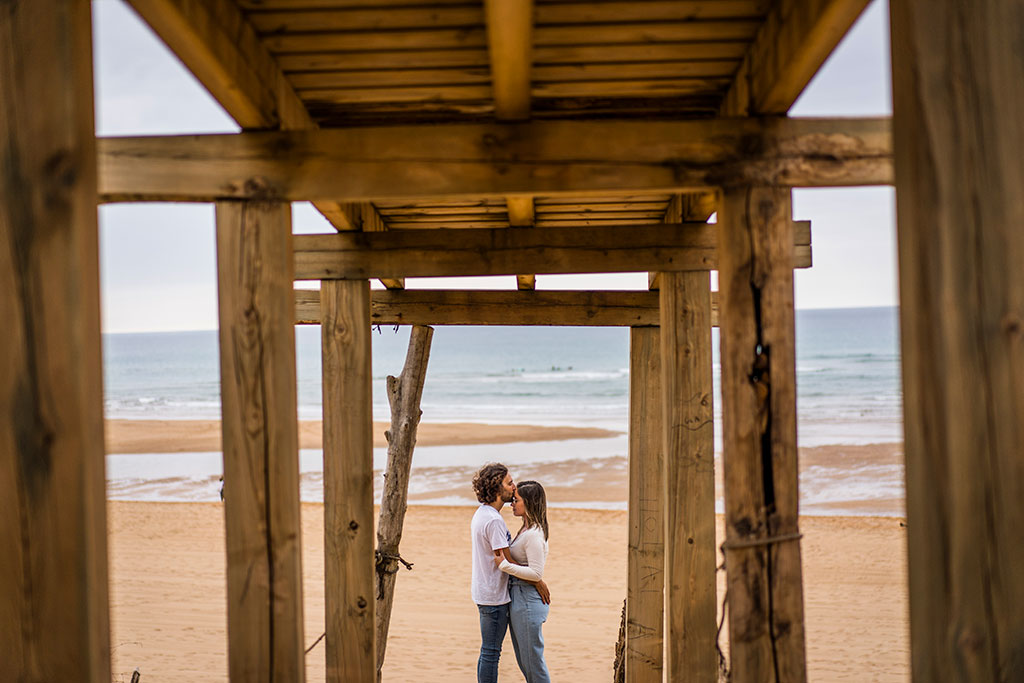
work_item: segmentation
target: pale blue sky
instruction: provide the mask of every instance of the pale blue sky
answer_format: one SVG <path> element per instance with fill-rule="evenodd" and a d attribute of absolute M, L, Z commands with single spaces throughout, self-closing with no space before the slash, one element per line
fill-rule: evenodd
<path fill-rule="evenodd" d="M 100 207 L 103 325 L 106 332 L 215 329 L 217 310 L 213 209 L 209 204 L 125 204 Z M 237 126 L 140 19 L 120 0 L 93 0 L 98 135 L 237 132 Z M 794 218 L 812 220 L 814 268 L 796 271 L 796 304 L 798 308 L 827 308 L 892 305 L 896 304 L 894 209 L 892 188 L 795 190 Z M 890 115 L 887 2 L 875 0 L 792 109 L 794 116 Z M 538 276 L 539 288 L 645 288 L 646 273 L 590 276 Z M 295 232 L 329 232 L 329 225 L 307 204 L 294 205 Z M 493 279 L 467 278 L 463 286 L 514 288 L 514 277 Z M 453 286 L 451 282 L 409 280 L 408 286 Z"/>

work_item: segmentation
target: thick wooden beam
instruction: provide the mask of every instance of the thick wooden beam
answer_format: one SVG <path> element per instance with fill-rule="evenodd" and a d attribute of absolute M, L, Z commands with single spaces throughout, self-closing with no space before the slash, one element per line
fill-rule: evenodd
<path fill-rule="evenodd" d="M 639 326 L 659 325 L 659 300 L 657 292 L 627 291 L 478 291 L 459 290 L 371 291 L 370 322 L 374 325 L 485 325 L 530 326 Z M 296 324 L 320 324 L 320 291 L 295 289 L 296 307 Z M 712 325 L 717 325 L 717 293 L 712 292 Z"/>
<path fill-rule="evenodd" d="M 263 45 L 256 31 L 232 0 L 128 0 L 134 8 L 238 124 L 244 129 L 312 130 L 318 127 L 309 115 L 305 106 L 285 77 L 275 59 Z M 315 203 L 316 208 L 339 230 L 360 230 L 361 214 L 372 207 L 353 203 L 341 203 L 327 198 Z"/>
<path fill-rule="evenodd" d="M 668 271 L 691 270 L 711 270 L 717 268 L 717 228 L 713 225 L 694 223 L 580 228 L 506 229 L 399 231 L 380 233 L 341 233 L 334 235 L 300 235 L 295 238 L 296 280 L 507 275 L 529 272 L 547 273 L 642 272 L 657 268 Z M 794 262 L 800 267 L 810 266 L 810 222 L 802 222 L 794 252 Z"/>
<path fill-rule="evenodd" d="M 504 197 L 513 194 L 564 194 L 699 191 L 737 183 L 810 187 L 891 184 L 891 139 L 888 119 L 835 119 L 737 118 L 681 121 L 545 121 L 520 124 L 458 124 L 207 135 L 99 139 L 100 196 L 106 201 L 210 201 L 220 198 L 276 198 L 288 200 L 340 199 L 347 201 Z"/>
<path fill-rule="evenodd" d="M 665 500 L 661 380 L 659 327 L 632 327 L 630 331 L 629 460 L 629 519 L 626 618 L 626 683 L 661 683 L 663 666 Z"/>
<path fill-rule="evenodd" d="M 792 239 L 790 190 L 783 188 L 731 188 L 724 191 L 718 219 L 721 230 L 719 275 L 723 420 L 723 460 L 726 518 L 725 558 L 727 573 L 731 671 L 735 680 L 755 682 L 805 681 L 806 675 L 797 480 L 796 403 L 793 279 L 788 242 Z"/>
<path fill-rule="evenodd" d="M 104 683 L 111 681 L 110 656 L 98 250 L 90 3 L 52 0 L 14 0 L 0 10 L 0 321 L 0 502 L 0 681 L 81 681 Z"/>
<path fill-rule="evenodd" d="M 228 597 L 228 662 L 231 681 L 303 681 L 305 672 L 299 504 L 298 435 L 294 333 L 290 324 L 294 317 L 294 298 L 291 292 L 291 208 L 284 202 L 219 202 L 216 206 L 220 339 L 220 351 Z"/>
<path fill-rule="evenodd" d="M 789 109 L 868 4 L 869 0 L 779 0 L 766 17 L 735 76 L 722 108 L 722 113 L 730 115 L 785 114 Z"/>
<path fill-rule="evenodd" d="M 988 0 L 975 2 L 892 0 L 891 14 L 900 294 L 901 339 L 905 426 L 911 655 L 913 681 L 1024 680 L 1024 548 L 1024 418 L 1024 206 L 1020 195 L 1024 182 L 1024 128 L 1024 66 L 1020 50 L 1023 3 Z"/>
<path fill-rule="evenodd" d="M 362 230 L 366 232 L 385 232 L 388 228 L 381 216 L 372 204 L 363 204 L 362 226 Z M 385 278 L 380 281 L 387 289 L 404 289 L 405 285 L 405 279 L 404 278 Z"/>
<path fill-rule="evenodd" d="M 716 649 L 716 575 L 713 402 L 709 272 L 676 273 L 662 272 L 660 292 L 661 324 L 662 399 L 665 471 L 664 485 L 665 515 L 665 670 L 667 680 L 713 683 L 719 679 Z"/>
<path fill-rule="evenodd" d="M 533 29 L 534 25 L 533 13 L 534 5 L 533 0 L 485 0 L 485 13 L 492 88 L 494 93 L 495 117 L 501 121 L 519 121 L 528 119 L 530 114 Z"/>
<path fill-rule="evenodd" d="M 691 222 L 706 222 L 717 209 L 718 193 L 713 191 L 694 194 L 674 194 L 670 200 L 663 216 L 663 222 L 668 223 Z M 657 272 L 648 272 L 648 289 L 655 290 L 659 288 L 659 278 Z"/>
<path fill-rule="evenodd" d="M 369 315 L 369 282 L 365 281 L 326 281 L 322 283 L 323 416 L 325 529 L 325 562 L 327 683 L 376 680 L 375 607 L 372 429 L 371 353 Z"/>

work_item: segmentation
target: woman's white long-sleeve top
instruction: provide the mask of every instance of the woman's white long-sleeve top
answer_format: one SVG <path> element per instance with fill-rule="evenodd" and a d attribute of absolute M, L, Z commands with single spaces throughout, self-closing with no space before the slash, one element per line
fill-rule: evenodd
<path fill-rule="evenodd" d="M 540 527 L 533 527 L 521 532 L 510 546 L 510 554 L 515 563 L 503 560 L 499 567 L 503 571 L 513 576 L 529 581 L 538 581 L 542 578 L 548 550 L 548 543 Z"/>

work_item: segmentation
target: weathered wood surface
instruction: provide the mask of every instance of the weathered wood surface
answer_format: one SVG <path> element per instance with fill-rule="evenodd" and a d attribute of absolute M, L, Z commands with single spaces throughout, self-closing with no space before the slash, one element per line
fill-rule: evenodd
<path fill-rule="evenodd" d="M 376 325 L 512 325 L 535 326 L 634 326 L 657 325 L 660 317 L 658 293 L 654 292 L 620 291 L 482 291 L 460 290 L 407 290 L 396 292 L 375 290 L 371 292 L 370 323 Z M 316 290 L 295 290 L 297 324 L 320 324 L 320 292 Z M 712 325 L 717 325 L 717 293 L 712 292 Z"/>
<path fill-rule="evenodd" d="M 1024 681 L 1024 471 L 1024 206 L 1022 202 L 1024 143 L 1024 61 L 1020 59 L 1024 6 L 1019 2 L 929 2 L 894 0 L 891 5 L 898 233 L 905 429 L 912 673 L 915 681 Z"/>
<path fill-rule="evenodd" d="M 721 233 L 719 277 L 723 419 L 723 463 L 726 517 L 725 557 L 727 574 L 730 657 L 734 681 L 806 681 L 803 601 L 798 516 L 793 278 L 790 264 L 791 216 L 790 190 L 774 188 L 739 188 L 724 190 L 719 215 Z"/>
<path fill-rule="evenodd" d="M 517 124 L 456 124 L 431 126 L 428 134 L 419 126 L 366 127 L 328 130 L 98 139 L 99 191 L 103 201 L 173 200 L 210 201 L 219 198 L 263 198 L 360 201 L 412 198 L 502 197 L 512 194 L 697 191 L 737 183 L 797 186 L 830 186 L 891 184 L 891 143 L 888 119 L 846 119 L 728 118 L 684 121 L 545 121 Z"/>
<path fill-rule="evenodd" d="M 491 79 L 492 83 L 495 115 L 499 121 L 521 121 L 529 118 L 531 93 L 532 48 L 534 24 L 533 12 L 534 6 L 533 0 L 484 0 Z"/>
<path fill-rule="evenodd" d="M 660 286 L 662 387 L 665 473 L 664 485 L 665 513 L 665 651 L 664 670 L 668 681 L 692 681 L 715 683 L 719 670 L 716 651 L 716 573 L 712 362 L 710 319 L 710 273 L 662 273 Z"/>
<path fill-rule="evenodd" d="M 285 78 L 275 60 L 261 43 L 256 31 L 231 0 L 128 0 L 133 7 L 182 61 L 232 118 L 244 129 L 308 130 L 317 128 L 299 97 Z M 315 203 L 315 207 L 339 230 L 359 229 L 362 214 L 368 205 L 337 202 L 327 198 Z"/>
<path fill-rule="evenodd" d="M 625 639 L 626 661 L 626 683 L 661 683 L 663 667 L 665 501 L 661 380 L 659 327 L 634 327 L 630 329 L 629 460 L 629 524 L 627 572 L 626 630 Z"/>
<path fill-rule="evenodd" d="M 514 275 L 524 273 L 565 273 L 706 270 L 717 269 L 717 231 L 716 226 L 702 223 L 577 228 L 507 229 L 396 231 L 381 233 L 341 233 L 333 235 L 299 235 L 295 237 L 296 280 L 491 275 Z M 810 266 L 810 222 L 801 222 L 793 262 L 799 267 Z"/>
<path fill-rule="evenodd" d="M 734 72 L 733 82 L 722 106 L 722 113 L 734 115 L 751 114 L 785 114 L 866 7 L 869 0 L 782 0 L 776 2 L 764 20 L 739 69 Z"/>
<path fill-rule="evenodd" d="M 360 204 L 362 214 L 361 229 L 366 232 L 382 232 L 387 231 L 388 227 L 383 218 L 374 206 L 368 203 Z M 405 278 L 385 278 L 380 281 L 387 289 L 404 289 L 405 285 Z"/>
<path fill-rule="evenodd" d="M 0 681 L 110 681 L 108 588 L 103 430 L 103 407 L 92 82 L 91 21 L 89 3 L 46 0 L 5 2 L 0 13 L 0 218 L 0 436 L 0 634 Z"/>
<path fill-rule="evenodd" d="M 408 498 L 409 478 L 418 425 L 422 414 L 420 405 L 429 356 L 433 329 L 427 326 L 413 326 L 411 333 L 405 364 L 399 377 L 387 376 L 387 391 L 391 415 L 391 427 L 386 433 L 388 444 L 388 456 L 377 531 L 376 574 L 376 614 L 375 619 L 377 680 L 381 680 L 381 670 L 384 662 L 397 573 L 399 569 L 400 547 Z"/>
<path fill-rule="evenodd" d="M 374 576 L 371 350 L 369 316 L 369 283 L 365 281 L 324 281 L 321 292 L 322 321 L 325 537 L 325 586 L 327 681 L 331 683 L 373 681 L 376 677 Z"/>
<path fill-rule="evenodd" d="M 227 562 L 228 664 L 232 681 L 304 681 L 304 656 L 295 349 L 294 345 L 291 240 L 291 209 L 287 203 L 219 201 L 216 208 L 222 417 Z"/>

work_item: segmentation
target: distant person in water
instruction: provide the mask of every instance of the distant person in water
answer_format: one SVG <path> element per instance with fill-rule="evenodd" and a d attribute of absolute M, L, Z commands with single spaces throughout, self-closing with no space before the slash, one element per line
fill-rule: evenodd
<path fill-rule="evenodd" d="M 473 479 L 473 488 L 481 504 L 475 513 L 471 523 L 472 545 L 472 597 L 478 607 L 481 631 L 481 647 L 477 667 L 477 683 L 496 683 L 502 643 L 509 624 L 509 575 L 498 568 L 495 557 L 504 557 L 513 539 L 500 513 L 501 508 L 515 497 L 516 488 L 508 468 L 501 464 L 491 463 L 482 467 Z M 543 581 L 537 581 L 536 591 L 546 602 L 550 599 L 547 587 Z"/>
<path fill-rule="evenodd" d="M 516 486 L 512 506 L 514 515 L 522 519 L 522 525 L 512 543 L 495 558 L 495 563 L 502 572 L 510 575 L 509 584 L 510 603 L 509 620 L 516 660 L 527 683 L 551 683 L 544 655 L 542 624 L 546 621 L 549 610 L 549 600 L 534 585 L 541 581 L 548 552 L 548 526 L 546 514 L 546 493 L 537 481 L 523 481 Z"/>

